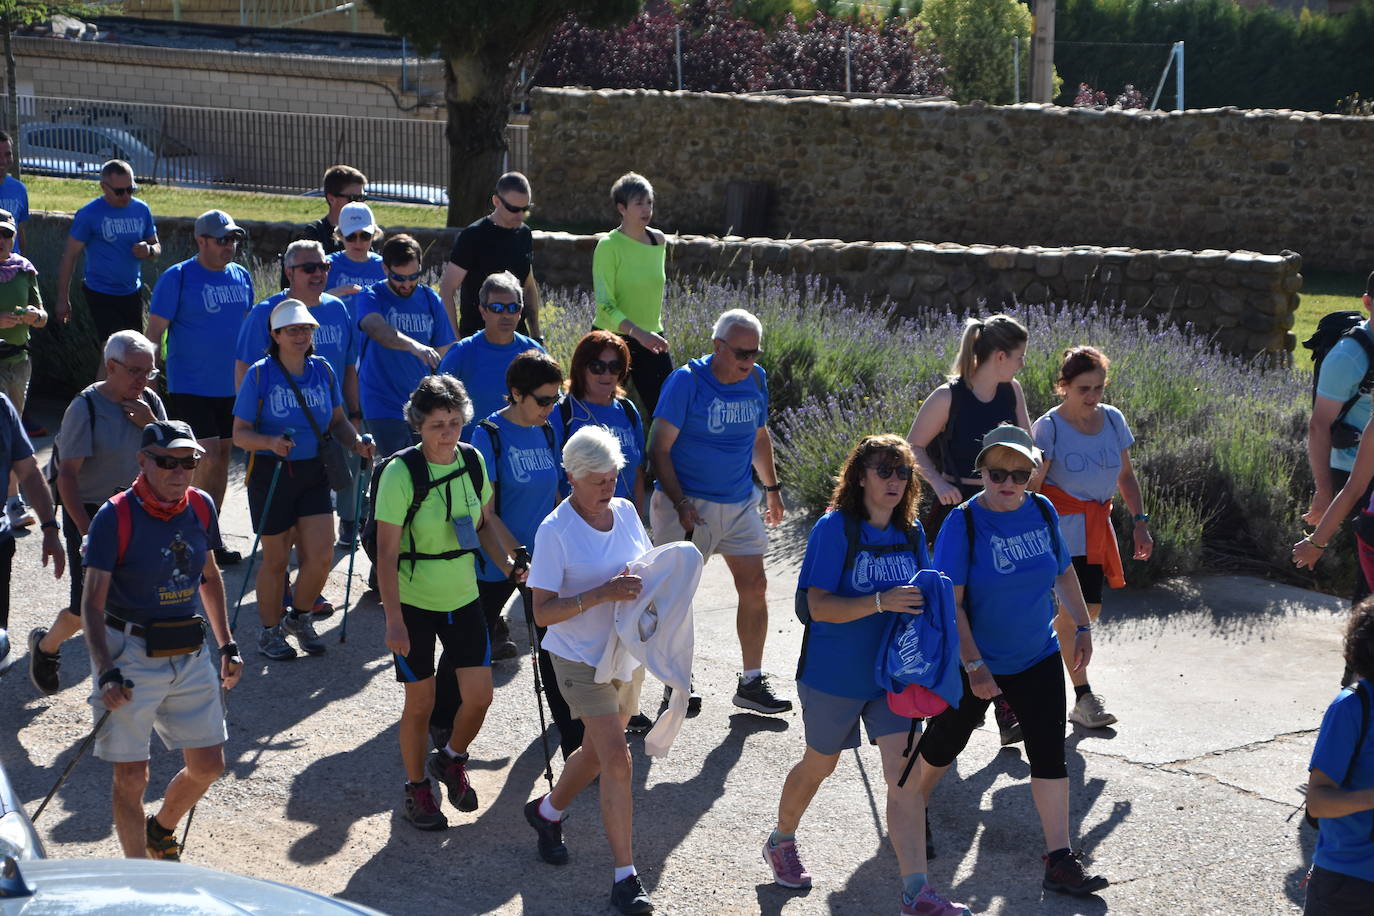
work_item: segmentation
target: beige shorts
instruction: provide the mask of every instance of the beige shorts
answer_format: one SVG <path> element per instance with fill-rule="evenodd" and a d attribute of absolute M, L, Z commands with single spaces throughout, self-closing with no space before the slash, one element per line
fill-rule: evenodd
<path fill-rule="evenodd" d="M 150 734 L 154 729 L 169 750 L 224 745 L 227 735 L 221 701 L 217 652 L 209 642 L 196 653 L 169 657 L 149 658 L 143 639 L 106 627 L 106 638 L 113 663 L 133 685 L 131 701 L 112 712 L 93 747 L 97 757 L 110 762 L 136 762 L 150 759 Z M 95 689 L 89 699 L 97 723 L 105 711 L 100 692 Z M 93 685 L 100 674 L 93 671 Z"/>
<path fill-rule="evenodd" d="M 763 556 L 767 553 L 768 535 L 759 507 L 757 495 L 737 503 L 720 503 L 694 497 L 687 497 L 704 522 L 694 529 L 691 541 L 700 551 L 705 560 L 715 553 L 724 556 Z M 651 498 L 650 515 L 653 543 L 657 546 L 687 539 L 676 510 L 662 490 L 655 490 Z"/>
<path fill-rule="evenodd" d="M 595 680 L 595 668 L 584 663 L 565 659 L 551 652 L 549 656 L 558 680 L 558 686 L 573 718 L 585 720 L 592 717 L 615 714 L 630 716 L 639 711 L 639 698 L 645 670 L 641 664 L 628 681 L 616 680 L 601 683 Z"/>

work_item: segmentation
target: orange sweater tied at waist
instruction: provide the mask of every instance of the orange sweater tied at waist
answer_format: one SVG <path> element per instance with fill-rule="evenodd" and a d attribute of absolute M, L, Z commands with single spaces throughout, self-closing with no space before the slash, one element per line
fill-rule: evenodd
<path fill-rule="evenodd" d="M 1101 565 L 1108 585 L 1113 588 L 1122 588 L 1125 584 L 1124 571 L 1111 518 L 1112 501 L 1100 502 L 1080 499 L 1047 482 L 1042 485 L 1041 491 L 1051 502 L 1060 515 L 1081 514 L 1085 516 L 1086 557 L 1088 564 Z"/>

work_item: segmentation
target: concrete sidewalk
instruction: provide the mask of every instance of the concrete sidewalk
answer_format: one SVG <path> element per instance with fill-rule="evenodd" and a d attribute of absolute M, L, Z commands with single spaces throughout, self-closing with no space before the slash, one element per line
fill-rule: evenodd
<path fill-rule="evenodd" d="M 1212 578 L 1108 595 L 1091 681 L 1121 720 L 1115 729 L 1073 732 L 1069 739 L 1073 836 L 1113 885 L 1097 897 L 1077 901 L 1040 890 L 1042 844 L 1022 748 L 1000 749 L 992 725 L 977 733 L 930 805 L 938 856 L 930 865 L 933 883 L 980 914 L 1292 914 L 1300 911 L 1299 883 L 1316 837 L 1294 817 L 1320 715 L 1338 689 L 1344 601 L 1243 576 Z M 395 732 L 402 696 L 382 641 L 382 614 L 373 594 L 362 595 L 367 563 L 360 551 L 346 644 L 338 644 L 339 616 L 321 627 L 330 648 L 324 657 L 271 664 L 254 650 L 258 626 L 250 592 L 238 631 L 249 667 L 230 699 L 229 771 L 200 804 L 186 860 L 308 887 L 397 913 L 605 913 L 612 869 L 593 787 L 575 802 L 565 833 L 574 861 L 561 870 L 541 863 L 519 806 L 546 788 L 528 655 L 495 666 L 496 700 L 472 750 L 479 811 L 462 815 L 445 804 L 450 830 L 424 835 L 396 817 L 403 779 Z M 636 861 L 660 913 L 858 914 L 897 910 L 898 867 L 882 832 L 884 789 L 876 747 L 849 753 L 818 794 L 798 834 L 815 886 L 806 894 L 776 887 L 758 852 L 775 818 L 782 778 L 804 749 L 799 710 L 776 718 L 745 714 L 729 704 L 739 663 L 732 587 L 722 561 L 709 562 L 696 601 L 699 688 L 706 698 L 702 715 L 688 722 L 669 757 L 651 761 L 635 738 Z M 42 699 L 24 677 L 23 657 L 0 686 L 0 757 L 21 796 L 35 808 L 90 727 L 88 661 L 79 639 L 63 652 L 62 692 Z M 117 856 L 109 815 L 110 767 L 94 758 L 83 760 L 38 826 L 53 857 Z M 766 661 L 781 691 L 795 699 L 792 675 L 802 636 L 790 606 L 807 527 L 793 520 L 776 534 L 769 568 L 771 622 Z M 67 586 L 37 566 L 37 537 L 22 536 L 15 564 L 11 633 L 21 654 L 26 634 L 65 604 Z M 223 522 L 229 544 L 246 553 L 251 539 L 242 484 L 233 484 Z M 159 792 L 176 769 L 176 758 L 154 741 L 152 786 Z M 341 605 L 348 556 L 341 555 L 325 594 Z M 643 694 L 646 712 L 657 709 L 658 685 L 650 679 Z M 231 605 L 245 566 L 226 571 Z M 525 628 L 517 612 L 511 626 L 523 649 Z"/>

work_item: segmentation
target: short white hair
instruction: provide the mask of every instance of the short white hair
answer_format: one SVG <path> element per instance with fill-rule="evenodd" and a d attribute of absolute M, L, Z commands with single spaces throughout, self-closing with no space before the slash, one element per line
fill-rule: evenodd
<path fill-rule="evenodd" d="M 290 243 L 283 256 L 283 266 L 290 267 L 297 265 L 295 255 L 299 252 L 309 250 L 317 252 L 322 260 L 328 260 L 323 246 L 319 241 L 311 239 L 300 239 Z"/>
<path fill-rule="evenodd" d="M 103 353 L 105 360 L 126 361 L 132 351 L 140 351 L 156 355 L 156 347 L 146 336 L 136 330 L 122 330 L 113 334 L 107 339 Z"/>
<path fill-rule="evenodd" d="M 584 426 L 575 432 L 564 445 L 562 453 L 564 467 L 569 476 L 575 479 L 589 475 L 619 471 L 626 463 L 618 438 L 607 430 L 599 426 Z"/>
<path fill-rule="evenodd" d="M 730 331 L 737 327 L 743 327 L 753 331 L 762 340 L 763 329 L 760 320 L 749 311 L 742 309 L 731 309 L 721 314 L 715 324 L 713 331 L 713 339 L 725 340 Z"/>

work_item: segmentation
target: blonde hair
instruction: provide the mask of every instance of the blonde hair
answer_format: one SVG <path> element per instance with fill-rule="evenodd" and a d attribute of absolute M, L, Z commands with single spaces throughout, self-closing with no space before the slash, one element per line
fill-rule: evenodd
<path fill-rule="evenodd" d="M 966 320 L 957 357 L 950 371 L 950 380 L 971 378 L 978 367 L 997 352 L 1013 352 L 1028 341 L 1028 331 L 1020 322 L 1004 314 L 996 314 L 985 319 L 971 318 Z"/>

